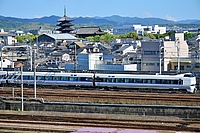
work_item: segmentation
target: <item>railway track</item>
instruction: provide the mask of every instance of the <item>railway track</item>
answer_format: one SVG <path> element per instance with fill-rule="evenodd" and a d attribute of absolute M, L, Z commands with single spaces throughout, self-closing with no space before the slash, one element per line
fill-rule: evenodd
<path fill-rule="evenodd" d="M 0 113 L 0 127 L 4 129 L 10 129 L 32 131 L 51 131 L 58 132 L 65 131 L 66 133 L 66 127 L 105 127 L 110 128 L 131 129 L 144 129 L 157 130 L 178 131 L 183 131 L 200 132 L 200 121 L 182 120 L 147 120 L 127 119 L 123 119 L 95 118 L 82 117 L 72 116 L 67 116 L 45 115 L 32 115 L 16 114 L 10 113 L 12 114 L 6 114 Z"/>
<path fill-rule="evenodd" d="M 144 93 L 124 92 L 107 91 L 85 90 L 72 90 L 52 89 L 37 89 L 37 97 L 42 98 L 47 101 L 70 101 L 72 100 L 82 102 L 87 101 L 93 102 L 98 100 L 98 102 L 105 102 L 109 100 L 109 101 L 127 103 L 136 103 L 144 101 L 149 103 L 151 101 L 154 105 L 156 100 L 157 103 L 163 104 L 161 103 L 167 104 L 171 104 L 186 105 L 190 105 L 199 106 L 200 104 L 200 95 L 198 94 L 171 94 L 151 93 Z M 0 96 L 12 96 L 12 88 L 2 88 L 4 89 L 0 89 Z M 32 98 L 34 93 L 33 89 L 29 89 L 25 88 L 24 91 L 24 97 L 31 98 Z M 15 88 L 14 91 L 14 96 L 16 97 L 20 97 L 21 95 L 21 89 L 19 88 Z"/>

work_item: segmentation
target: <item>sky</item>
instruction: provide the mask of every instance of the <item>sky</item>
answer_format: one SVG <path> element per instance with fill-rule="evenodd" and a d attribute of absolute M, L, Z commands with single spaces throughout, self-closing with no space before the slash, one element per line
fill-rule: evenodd
<path fill-rule="evenodd" d="M 62 17 L 64 14 L 64 6 L 66 6 L 66 13 L 68 17 L 96 17 L 94 16 L 102 17 L 115 15 L 119 15 L 125 17 L 131 17 L 148 18 L 150 17 L 159 18 L 176 21 L 190 19 L 196 19 L 200 20 L 200 0 L 0 0 L 0 15 L 6 17 L 29 18 L 41 18 L 41 17 L 54 15 Z"/>

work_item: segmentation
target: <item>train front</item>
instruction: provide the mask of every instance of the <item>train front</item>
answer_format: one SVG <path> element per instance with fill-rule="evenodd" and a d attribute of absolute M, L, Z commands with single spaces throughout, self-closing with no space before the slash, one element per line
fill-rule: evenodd
<path fill-rule="evenodd" d="M 197 88 L 196 87 L 196 77 L 191 73 L 186 73 L 186 75 L 185 73 L 183 77 L 184 81 L 183 79 L 184 83 L 184 86 L 187 86 L 187 92 L 194 93 L 196 93 Z"/>

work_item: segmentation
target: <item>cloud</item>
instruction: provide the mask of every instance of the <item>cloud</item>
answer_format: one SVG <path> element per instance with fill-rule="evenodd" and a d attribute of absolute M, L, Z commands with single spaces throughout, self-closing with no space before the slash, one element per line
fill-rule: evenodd
<path fill-rule="evenodd" d="M 39 15 L 34 15 L 34 18 L 41 18 L 45 16 Z"/>
<path fill-rule="evenodd" d="M 149 17 L 147 18 L 152 17 L 154 16 L 152 14 L 148 12 L 144 12 L 143 15 L 144 13 L 144 17 Z"/>
<path fill-rule="evenodd" d="M 169 15 L 166 15 L 166 19 L 168 20 L 177 21 L 176 18 L 173 17 Z"/>

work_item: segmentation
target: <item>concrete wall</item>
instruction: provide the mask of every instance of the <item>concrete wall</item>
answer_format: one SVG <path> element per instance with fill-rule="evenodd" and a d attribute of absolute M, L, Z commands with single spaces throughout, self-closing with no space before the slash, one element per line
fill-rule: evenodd
<path fill-rule="evenodd" d="M 171 106 L 153 105 L 155 106 L 147 105 L 140 105 L 110 104 L 96 104 L 80 103 L 76 103 L 56 102 L 44 102 L 40 100 L 42 99 L 36 100 L 34 100 L 24 99 L 24 111 L 51 111 L 62 112 L 83 113 L 92 113 L 113 114 L 118 114 L 135 115 L 139 115 L 160 116 L 175 116 L 183 118 L 199 118 L 200 116 L 200 107 L 198 106 Z M 9 100 L 11 99 L 0 98 L 0 110 L 17 110 L 21 109 L 21 103 L 20 99 L 15 99 Z"/>

